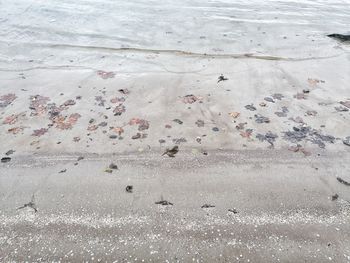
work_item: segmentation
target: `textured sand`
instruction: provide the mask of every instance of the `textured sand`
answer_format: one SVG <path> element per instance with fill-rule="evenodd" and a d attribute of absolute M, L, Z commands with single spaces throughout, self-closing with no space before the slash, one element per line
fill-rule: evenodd
<path fill-rule="evenodd" d="M 349 45 L 327 37 L 331 33 L 347 33 L 350 10 L 348 1 L 176 1 L 41 1 L 23 0 L 15 2 L 4 0 L 0 4 L 5 10 L 0 16 L 0 155 L 12 160 L 0 163 L 0 262 L 79 262 L 83 261 L 124 262 L 142 261 L 147 262 L 350 262 L 349 209 L 350 187 L 338 181 L 337 176 L 350 183 L 350 120 L 350 80 Z M 176 145 L 181 149 L 174 158 L 162 155 L 165 149 Z M 302 137 L 293 141 L 287 132 L 298 133 Z M 154 204 L 162 199 L 174 204 L 166 206 Z M 112 162 L 120 168 L 107 173 Z M 133 185 L 133 194 L 125 191 L 126 185 Z M 270 143 L 259 139 L 270 133 Z M 248 110 L 246 105 L 254 105 L 255 111 Z M 217 82 L 221 74 L 228 80 Z M 204 205 L 215 206 L 211 208 L 200 208 Z"/>

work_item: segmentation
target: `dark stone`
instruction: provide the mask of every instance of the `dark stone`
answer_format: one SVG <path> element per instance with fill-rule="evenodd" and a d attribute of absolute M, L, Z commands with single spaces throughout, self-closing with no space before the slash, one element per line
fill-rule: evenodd
<path fill-rule="evenodd" d="M 125 188 L 126 192 L 131 193 L 133 192 L 133 186 L 131 185 L 126 186 L 126 190 Z"/>
<path fill-rule="evenodd" d="M 10 162 L 11 160 L 11 158 L 9 157 L 3 157 L 2 159 L 1 157 L 1 162 L 4 163 Z"/>
<path fill-rule="evenodd" d="M 336 34 L 328 34 L 330 35 L 326 35 L 329 37 L 343 42 L 348 41 L 350 41 L 350 35 Z"/>

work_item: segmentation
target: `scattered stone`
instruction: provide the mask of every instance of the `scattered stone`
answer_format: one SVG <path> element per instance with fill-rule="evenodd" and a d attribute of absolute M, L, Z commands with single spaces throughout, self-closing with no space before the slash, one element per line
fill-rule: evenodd
<path fill-rule="evenodd" d="M 230 116 L 234 118 L 236 118 L 240 116 L 240 113 L 238 112 L 230 112 L 229 115 Z"/>
<path fill-rule="evenodd" d="M 138 139 L 141 138 L 141 133 L 138 133 L 130 138 L 134 139 Z"/>
<path fill-rule="evenodd" d="M 289 112 L 288 108 L 284 106 L 283 105 L 282 110 L 281 112 L 275 112 L 275 114 L 279 117 L 286 117 L 288 112 Z"/>
<path fill-rule="evenodd" d="M 166 123 L 165 128 L 170 129 L 172 128 L 172 126 L 168 124 L 167 125 Z"/>
<path fill-rule="evenodd" d="M 312 154 L 304 148 L 299 144 L 296 145 L 290 145 L 288 148 L 289 151 L 298 152 L 300 151 L 301 152 L 306 156 L 310 156 Z"/>
<path fill-rule="evenodd" d="M 343 143 L 348 146 L 350 146 L 350 136 L 349 136 L 347 137 L 343 140 Z"/>
<path fill-rule="evenodd" d="M 350 186 L 350 183 L 346 181 L 339 177 L 337 177 L 337 180 L 341 183 L 347 186 Z"/>
<path fill-rule="evenodd" d="M 165 200 L 163 200 L 155 202 L 155 204 L 163 205 L 164 206 L 172 205 L 174 204 L 170 202 Z"/>
<path fill-rule="evenodd" d="M 348 108 L 349 110 L 350 108 L 350 100 L 346 100 L 348 101 L 340 101 L 340 104 Z"/>
<path fill-rule="evenodd" d="M 331 199 L 333 200 L 331 201 L 336 201 L 338 199 L 339 195 L 338 194 L 334 194 L 335 195 L 332 195 Z"/>
<path fill-rule="evenodd" d="M 346 41 L 350 41 L 350 35 L 336 34 L 331 34 L 327 35 L 328 37 L 333 38 L 340 41 L 344 42 Z"/>
<path fill-rule="evenodd" d="M 320 83 L 325 83 L 325 81 L 316 79 L 308 78 L 308 81 L 309 85 L 314 86 L 315 86 Z"/>
<path fill-rule="evenodd" d="M 247 105 L 244 107 L 248 110 L 253 111 L 257 110 L 255 109 L 257 108 L 252 105 L 254 104 L 249 104 L 251 105 Z"/>
<path fill-rule="evenodd" d="M 19 134 L 18 133 L 23 131 L 25 127 L 21 126 L 19 127 L 15 127 L 8 129 L 8 131 L 6 132 L 11 133 L 15 135 L 15 134 Z"/>
<path fill-rule="evenodd" d="M 121 127 L 114 127 L 116 128 L 112 128 L 114 132 L 118 133 L 119 137 L 123 132 L 124 134 L 124 129 Z"/>
<path fill-rule="evenodd" d="M 304 124 L 304 122 L 302 118 L 301 117 L 297 117 L 295 118 L 289 118 L 289 120 L 291 120 L 297 123 Z"/>
<path fill-rule="evenodd" d="M 303 99 L 306 100 L 307 98 L 305 94 L 303 93 L 296 93 L 298 94 L 294 95 L 294 99 L 295 98 L 299 100 Z"/>
<path fill-rule="evenodd" d="M 183 124 L 183 122 L 182 121 L 178 119 L 174 119 L 173 121 L 179 124 Z"/>
<path fill-rule="evenodd" d="M 218 132 L 219 130 L 219 128 L 218 127 L 214 127 L 211 129 L 215 132 Z"/>
<path fill-rule="evenodd" d="M 133 192 L 133 186 L 131 185 L 126 186 L 126 190 L 125 188 L 126 192 L 131 193 Z"/>
<path fill-rule="evenodd" d="M 65 106 L 71 106 L 76 104 L 77 103 L 73 100 L 68 100 L 62 104 Z"/>
<path fill-rule="evenodd" d="M 198 126 L 196 127 L 204 127 L 204 123 L 205 125 L 204 121 L 199 119 L 200 120 L 198 120 L 194 123 Z"/>
<path fill-rule="evenodd" d="M 104 172 L 111 173 L 113 172 L 113 170 L 108 168 L 104 170 Z"/>
<path fill-rule="evenodd" d="M 266 103 L 264 102 L 262 102 L 258 104 L 262 107 L 265 107 L 266 105 Z"/>
<path fill-rule="evenodd" d="M 120 97 L 116 97 L 114 98 L 113 98 L 109 101 L 112 103 L 125 102 L 125 98 L 124 97 L 118 98 Z"/>
<path fill-rule="evenodd" d="M 115 73 L 113 72 L 108 72 L 100 70 L 98 72 L 97 70 L 97 75 L 98 75 L 103 79 L 113 78 L 115 77 Z"/>
<path fill-rule="evenodd" d="M 215 207 L 215 205 L 205 204 L 200 207 L 202 208 L 211 208 Z"/>
<path fill-rule="evenodd" d="M 79 142 L 80 141 L 80 137 L 73 137 L 73 141 L 75 142 Z"/>
<path fill-rule="evenodd" d="M 345 107 L 341 106 L 337 107 L 335 107 L 335 110 L 339 112 L 345 112 L 349 111 L 349 109 Z"/>
<path fill-rule="evenodd" d="M 255 114 L 254 116 L 255 118 L 255 122 L 260 124 L 263 123 L 269 123 L 270 121 L 270 119 L 259 114 Z"/>
<path fill-rule="evenodd" d="M 202 98 L 200 97 L 196 97 L 195 95 L 191 94 L 189 95 L 187 95 L 182 98 L 182 101 L 186 104 L 191 104 L 197 101 L 200 101 L 201 103 Z"/>
<path fill-rule="evenodd" d="M 167 155 L 170 157 L 175 157 L 175 154 L 177 154 L 179 150 L 179 148 L 177 145 L 172 148 L 170 149 L 167 148 L 166 150 L 162 155 L 162 156 L 166 154 Z"/>
<path fill-rule="evenodd" d="M 101 96 L 95 96 L 95 101 L 98 102 L 98 106 L 104 107 L 105 105 L 106 100 Z"/>
<path fill-rule="evenodd" d="M 283 138 L 288 141 L 295 143 L 299 142 L 305 139 L 313 143 L 313 144 L 317 144 L 320 148 L 324 148 L 325 146 L 324 142 L 330 143 L 334 143 L 335 139 L 335 137 L 330 135 L 325 135 L 321 134 L 316 130 L 309 127 L 301 126 L 303 127 L 293 127 L 293 131 L 290 131 L 284 132 L 284 136 Z"/>
<path fill-rule="evenodd" d="M 306 113 L 307 115 L 312 116 L 316 116 L 317 115 L 317 111 L 313 110 L 308 110 Z"/>
<path fill-rule="evenodd" d="M 46 132 L 47 134 L 48 129 L 46 128 L 42 128 L 40 129 L 34 130 L 32 134 L 32 136 L 36 136 L 39 137 L 45 134 Z"/>
<path fill-rule="evenodd" d="M 201 137 L 197 137 L 196 140 L 197 143 L 201 144 Z"/>
<path fill-rule="evenodd" d="M 14 124 L 17 122 L 19 117 L 21 116 L 25 116 L 25 114 L 21 113 L 17 114 L 13 114 L 9 116 L 8 116 L 4 119 L 3 124 L 13 125 Z"/>
<path fill-rule="evenodd" d="M 15 94 L 11 93 L 8 94 L 4 95 L 3 94 L 0 98 L 0 108 L 4 108 L 11 104 L 17 97 Z"/>
<path fill-rule="evenodd" d="M 279 93 L 274 93 L 276 94 L 271 95 L 273 99 L 278 100 L 282 100 L 284 97 L 285 96 Z"/>
<path fill-rule="evenodd" d="M 166 142 L 164 139 L 159 139 L 159 143 L 162 144 Z"/>
<path fill-rule="evenodd" d="M 228 211 L 234 214 L 237 214 L 239 212 L 234 208 L 232 209 L 228 209 Z"/>
<path fill-rule="evenodd" d="M 147 130 L 149 127 L 149 122 L 143 119 L 140 119 L 138 125 L 139 125 L 138 130 L 140 131 Z"/>
<path fill-rule="evenodd" d="M 7 156 L 11 155 L 16 151 L 12 150 L 9 150 L 4 154 Z"/>
<path fill-rule="evenodd" d="M 222 81 L 227 81 L 228 79 L 227 77 L 226 79 L 222 73 L 218 78 L 218 82 L 217 80 L 218 83 Z"/>
<path fill-rule="evenodd" d="M 119 89 L 118 91 L 123 94 L 126 95 L 127 95 L 131 92 L 127 89 Z"/>
<path fill-rule="evenodd" d="M 246 122 L 244 123 L 238 123 L 240 124 L 236 125 L 236 129 L 239 130 L 243 130 L 245 125 L 248 124 Z"/>
<path fill-rule="evenodd" d="M 113 111 L 114 112 L 114 116 L 119 116 L 126 111 L 126 109 L 124 105 L 123 104 L 119 104 L 118 107 L 117 105 Z"/>
<path fill-rule="evenodd" d="M 256 137 L 259 141 L 263 142 L 266 141 L 272 145 L 272 146 L 275 144 L 273 144 L 275 141 L 277 137 L 278 139 L 278 135 L 273 133 L 270 131 L 265 134 L 266 135 L 260 134 L 260 133 L 256 135 Z"/>
<path fill-rule="evenodd" d="M 87 129 L 89 131 L 93 131 L 99 128 L 98 127 L 97 125 L 89 125 Z"/>
<path fill-rule="evenodd" d="M 252 134 L 253 130 L 254 129 L 246 129 L 245 131 L 241 131 L 240 134 L 243 138 L 248 138 L 249 140 Z"/>
<path fill-rule="evenodd" d="M 59 172 L 60 173 L 64 173 L 68 170 L 66 169 L 64 169 Z"/>
<path fill-rule="evenodd" d="M 173 143 L 178 144 L 185 143 L 188 141 L 184 138 L 182 137 L 180 138 L 175 138 L 171 141 L 173 141 Z"/>
<path fill-rule="evenodd" d="M 116 135 L 109 135 L 109 138 L 112 139 L 117 139 L 118 136 Z"/>
<path fill-rule="evenodd" d="M 265 97 L 264 100 L 268 102 L 274 103 L 276 102 L 272 99 L 274 98 L 269 97 Z"/>
<path fill-rule="evenodd" d="M 4 163 L 10 162 L 11 160 L 11 158 L 9 157 L 3 157 L 2 159 L 1 157 L 1 162 Z"/>
<path fill-rule="evenodd" d="M 102 122 L 97 125 L 101 127 L 106 127 L 107 126 L 107 122 Z"/>
<path fill-rule="evenodd" d="M 31 116 L 35 116 L 40 115 L 47 112 L 47 104 L 50 99 L 47 97 L 45 97 L 40 95 L 36 95 L 34 96 L 30 96 L 30 105 L 29 107 L 32 111 Z"/>
<path fill-rule="evenodd" d="M 75 125 L 77 121 L 81 116 L 80 114 L 76 113 L 69 115 L 68 120 L 67 118 L 62 116 L 57 118 L 53 119 L 53 123 L 56 124 L 56 128 L 59 129 L 63 130 L 72 129 L 73 125 Z"/>
<path fill-rule="evenodd" d="M 112 163 L 109 165 L 109 169 L 118 170 L 118 166 L 116 164 Z"/>

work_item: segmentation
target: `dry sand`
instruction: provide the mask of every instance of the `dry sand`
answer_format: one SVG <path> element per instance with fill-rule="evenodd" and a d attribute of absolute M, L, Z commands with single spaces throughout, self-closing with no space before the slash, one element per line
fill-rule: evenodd
<path fill-rule="evenodd" d="M 136 261 L 153 262 L 350 262 L 350 187 L 345 183 L 350 181 L 350 66 L 349 45 L 327 37 L 328 33 L 347 33 L 350 10 L 347 1 L 269 1 L 265 2 L 193 1 L 132 2 L 126 1 L 43 1 L 21 0 L 0 3 L 6 10 L 0 17 L 2 33 L 0 44 L 0 158 L 11 158 L 0 163 L 0 262 L 58 262 L 132 262 Z M 180 148 L 174 158 L 161 154 L 175 145 Z M 168 201 L 172 205 L 158 205 L 157 201 Z M 125 190 L 127 185 L 133 185 L 132 194 Z M 111 163 L 117 164 L 118 169 L 109 169 Z"/>

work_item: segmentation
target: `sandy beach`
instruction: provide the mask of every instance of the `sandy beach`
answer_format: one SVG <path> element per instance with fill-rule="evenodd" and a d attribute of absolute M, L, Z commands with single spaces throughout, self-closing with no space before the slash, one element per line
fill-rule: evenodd
<path fill-rule="evenodd" d="M 0 155 L 0 262 L 350 262 L 350 43 L 326 36 L 333 33 L 349 34 L 350 6 L 349 1 L 197 1 L 193 0 L 169 1 L 60 1 L 4 0 L 0 4 L 5 11 L 0 16 Z"/>

